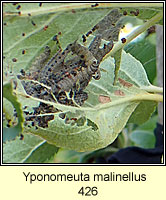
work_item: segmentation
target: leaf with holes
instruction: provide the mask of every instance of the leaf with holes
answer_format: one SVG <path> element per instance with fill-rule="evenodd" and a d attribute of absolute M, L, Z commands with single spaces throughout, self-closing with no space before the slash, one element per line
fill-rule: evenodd
<path fill-rule="evenodd" d="M 53 115 L 53 119 L 48 122 L 48 127 L 43 128 L 35 125 L 28 121 L 23 133 L 31 133 L 41 137 L 51 144 L 73 150 L 78 151 L 90 151 L 102 148 L 108 145 L 114 141 L 129 119 L 143 100 L 148 100 L 146 114 L 142 108 L 138 111 L 143 113 L 144 117 L 142 121 L 146 121 L 150 116 L 155 106 L 152 100 L 157 101 L 158 96 L 147 92 L 154 88 L 149 82 L 141 63 L 130 55 L 122 51 L 122 56 L 116 84 L 113 86 L 115 65 L 113 58 L 108 57 L 100 64 L 101 72 L 101 80 L 92 80 L 86 89 L 88 93 L 89 97 L 83 106 L 77 107 L 68 106 L 57 103 L 42 100 L 26 95 L 24 90 L 21 86 L 19 80 L 16 92 L 22 105 L 28 105 L 27 111 L 32 112 L 34 105 L 40 102 L 46 103 L 60 110 L 60 112 L 49 114 Z M 40 7 L 38 3 L 32 3 L 27 6 L 23 3 L 20 3 L 21 7 L 19 11 L 14 5 L 6 4 L 4 19 L 4 68 L 12 67 L 13 73 L 18 74 L 21 69 L 28 70 L 35 59 L 44 49 L 47 44 L 53 50 L 51 56 L 57 51 L 52 37 L 59 33 L 60 43 L 63 49 L 70 43 L 76 40 L 81 43 L 81 37 L 103 18 L 106 14 L 110 12 L 110 8 L 107 7 L 103 9 L 102 6 L 94 9 L 91 8 L 90 4 L 83 3 L 77 4 L 50 4 L 43 4 L 45 7 Z M 156 9 L 147 8 L 151 10 L 151 14 L 146 16 L 146 19 L 150 18 L 161 10 L 161 7 Z M 59 117 L 59 113 L 66 113 L 65 119 Z M 141 11 L 141 16 L 148 12 L 145 5 L 145 9 Z M 45 112 L 40 115 L 45 115 Z"/>
<path fill-rule="evenodd" d="M 72 121 L 70 123 L 66 123 L 65 119 L 59 118 L 59 114 L 54 114 L 54 119 L 48 123 L 48 128 L 44 128 L 38 127 L 38 130 L 34 127 L 25 127 L 25 131 L 38 135 L 47 140 L 48 142 L 57 146 L 78 151 L 90 151 L 102 148 L 113 142 L 125 125 L 132 114 L 145 97 L 147 98 L 151 98 L 151 94 L 147 93 L 146 91 L 141 89 L 142 86 L 151 87 L 151 85 L 148 80 L 144 69 L 139 61 L 135 60 L 131 55 L 127 54 L 123 50 L 122 55 L 122 63 L 119 72 L 117 85 L 113 86 L 114 76 L 114 58 L 109 58 L 102 62 L 101 66 L 104 70 L 102 73 L 101 79 L 97 81 L 92 80 L 86 90 L 89 94 L 89 97 L 84 106 L 80 108 L 47 102 L 46 103 L 53 105 L 57 108 L 63 110 L 67 116 L 73 117 L 80 120 L 84 117 L 82 124 Z M 156 104 L 153 104 L 153 101 L 149 101 L 146 106 L 147 110 L 141 110 L 144 115 L 143 121 L 146 121 L 152 113 Z M 29 97 L 33 100 L 35 98 Z"/>

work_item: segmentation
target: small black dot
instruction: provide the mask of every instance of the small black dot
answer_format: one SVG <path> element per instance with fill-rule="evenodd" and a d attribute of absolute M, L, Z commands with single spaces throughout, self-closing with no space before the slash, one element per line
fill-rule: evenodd
<path fill-rule="evenodd" d="M 6 125 L 9 129 L 10 125 L 9 124 Z"/>
<path fill-rule="evenodd" d="M 127 15 L 127 11 L 125 11 L 124 10 L 123 15 Z"/>
<path fill-rule="evenodd" d="M 17 62 L 17 59 L 15 58 L 12 59 L 13 62 Z"/>
<path fill-rule="evenodd" d="M 24 139 L 24 135 L 22 133 L 20 136 L 20 140 L 23 140 Z"/>
<path fill-rule="evenodd" d="M 25 72 L 24 69 L 21 69 L 20 72 L 23 76 L 25 76 Z"/>
<path fill-rule="evenodd" d="M 18 10 L 22 7 L 19 5 L 15 8 Z"/>
<path fill-rule="evenodd" d="M 35 23 L 32 19 L 31 21 L 32 25 L 35 26 L 37 25 Z"/>
<path fill-rule="evenodd" d="M 45 25 L 43 29 L 46 30 L 47 30 L 48 26 L 49 25 Z"/>
<path fill-rule="evenodd" d="M 28 111 L 24 111 L 25 115 L 29 115 L 29 112 Z"/>
<path fill-rule="evenodd" d="M 26 51 L 24 50 L 22 50 L 22 54 L 25 54 Z"/>
<path fill-rule="evenodd" d="M 92 31 L 94 31 L 99 28 L 96 24 L 92 29 Z"/>
<path fill-rule="evenodd" d="M 106 49 L 107 45 L 105 43 L 103 48 Z"/>
<path fill-rule="evenodd" d="M 96 7 L 100 5 L 97 3 L 93 4 L 95 5 L 91 5 L 91 7 Z"/>
<path fill-rule="evenodd" d="M 86 38 L 84 34 L 83 36 L 82 34 L 83 42 L 86 42 Z"/>
<path fill-rule="evenodd" d="M 92 35 L 92 31 L 90 31 L 87 33 L 86 34 L 87 38 L 91 33 Z"/>
<path fill-rule="evenodd" d="M 77 72 L 75 71 L 71 71 L 71 74 L 75 76 L 77 75 Z"/>
<path fill-rule="evenodd" d="M 57 41 L 58 37 L 56 34 L 53 38 L 53 41 Z"/>
<path fill-rule="evenodd" d="M 122 38 L 121 40 L 123 44 L 124 43 L 126 42 L 126 38 Z"/>

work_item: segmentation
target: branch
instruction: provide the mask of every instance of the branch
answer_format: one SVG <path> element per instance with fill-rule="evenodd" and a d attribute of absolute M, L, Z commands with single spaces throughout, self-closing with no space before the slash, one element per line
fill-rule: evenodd
<path fill-rule="evenodd" d="M 113 57 L 115 53 L 116 52 L 122 48 L 135 38 L 139 35 L 145 31 L 150 27 L 154 25 L 160 20 L 163 18 L 163 11 L 160 12 L 152 18 L 142 25 L 140 26 L 132 32 L 127 36 L 126 37 L 126 41 L 127 42 L 123 43 L 120 41 L 117 42 L 114 46 L 110 53 L 106 55 L 104 59 L 108 57 L 108 56 L 112 56 Z"/>
<path fill-rule="evenodd" d="M 36 101 L 45 103 L 51 105 L 55 106 L 55 107 L 64 111 L 69 111 L 74 112 L 78 110 L 79 111 L 89 111 L 96 112 L 96 110 L 100 110 L 112 107 L 117 105 L 126 103 L 131 102 L 146 101 L 144 100 L 150 101 L 163 102 L 163 96 L 158 94 L 142 93 L 140 93 L 134 96 L 130 97 L 125 97 L 115 101 L 104 104 L 100 104 L 92 108 L 88 107 L 75 107 L 67 105 L 65 105 L 58 103 L 51 102 L 36 98 L 29 95 L 26 95 L 15 90 L 15 91 L 17 94 L 23 96 L 21 97 L 29 98 Z"/>
<path fill-rule="evenodd" d="M 143 86 L 139 88 L 143 90 L 151 93 L 151 92 L 154 93 L 162 93 L 163 95 L 163 88 L 162 87 L 158 87 L 153 85 L 149 86 Z"/>
<path fill-rule="evenodd" d="M 95 110 L 100 110 L 108 108 L 116 105 L 123 104 L 129 102 L 133 102 L 146 101 L 150 101 L 163 102 L 163 96 L 158 94 L 142 93 L 144 94 L 138 94 L 134 96 L 130 97 L 123 98 L 119 100 L 105 104 L 101 105 L 101 103 L 98 107 L 97 105 Z"/>

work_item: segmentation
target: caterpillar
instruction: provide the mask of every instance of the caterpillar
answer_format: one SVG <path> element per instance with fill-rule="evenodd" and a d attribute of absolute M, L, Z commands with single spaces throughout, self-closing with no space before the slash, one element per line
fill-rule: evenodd
<path fill-rule="evenodd" d="M 115 41 L 119 40 L 118 39 L 119 32 L 122 26 L 120 19 L 123 15 L 121 13 L 120 14 L 118 9 L 113 9 L 89 31 L 84 35 L 82 36 L 83 40 L 83 42 L 86 42 L 86 38 L 93 33 L 96 32 L 96 34 L 100 34 L 102 38 L 103 39 L 109 41 L 113 40 Z"/>
<path fill-rule="evenodd" d="M 95 37 L 88 47 L 83 46 L 76 41 L 68 45 L 63 51 L 60 47 L 58 51 L 45 65 L 45 59 L 49 57 L 50 53 L 50 49 L 47 47 L 42 55 L 38 57 L 36 62 L 32 65 L 38 69 L 41 68 L 41 69 L 37 71 L 36 75 L 33 75 L 33 78 L 38 80 L 42 84 L 46 86 L 45 88 L 44 86 L 40 87 L 39 85 L 32 82 L 28 82 L 27 84 L 23 83 L 25 89 L 30 95 L 34 95 L 40 98 L 49 99 L 50 101 L 54 99 L 60 103 L 74 105 L 71 99 L 67 98 L 66 92 L 73 92 L 73 98 L 77 104 L 82 105 L 84 101 L 88 98 L 86 93 L 83 91 L 87 86 L 93 77 L 96 80 L 100 79 L 100 71 L 99 66 L 102 60 L 106 54 L 110 52 L 113 47 L 113 42 L 111 38 L 117 37 L 117 33 L 119 33 L 119 29 L 120 25 L 117 23 L 121 15 L 118 10 L 119 9 L 114 9 L 91 29 L 86 35 L 87 37 L 95 31 L 97 33 Z M 106 39 L 110 41 L 101 48 L 100 49 L 102 39 Z M 68 54 L 74 54 L 74 57 L 67 59 Z M 52 38 L 59 45 L 57 36 Z M 50 94 L 50 91 L 47 87 L 51 87 L 51 92 L 53 95 Z M 85 41 L 85 36 L 83 38 Z M 46 97 L 41 97 L 44 95 Z"/>

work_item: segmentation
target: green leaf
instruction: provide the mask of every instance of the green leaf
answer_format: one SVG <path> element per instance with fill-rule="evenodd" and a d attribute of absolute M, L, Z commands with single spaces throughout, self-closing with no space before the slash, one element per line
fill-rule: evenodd
<path fill-rule="evenodd" d="M 21 7 L 18 11 L 17 6 L 15 6 L 11 3 L 7 3 L 3 5 L 4 7 L 4 26 L 3 30 L 4 54 L 5 57 L 4 62 L 4 66 L 12 65 L 13 69 L 13 72 L 18 73 L 21 68 L 28 69 L 30 65 L 34 59 L 43 49 L 47 44 L 51 47 L 55 45 L 52 41 L 53 36 L 58 33 L 61 32 L 60 40 L 62 48 L 65 48 L 68 43 L 72 42 L 81 37 L 81 35 L 85 33 L 91 29 L 102 18 L 110 11 L 109 4 L 101 10 L 102 6 L 97 9 L 92 9 L 91 4 L 83 3 L 43 3 L 42 7 L 39 6 L 39 3 L 18 3 Z M 143 19 L 149 19 L 160 11 L 162 7 L 162 4 L 156 4 L 156 8 L 150 4 L 142 4 L 143 7 L 140 8 L 140 16 L 145 18 Z M 123 4 L 122 7 L 132 7 L 130 10 L 134 10 L 133 9 L 131 2 L 130 4 Z M 119 2 L 118 4 L 114 3 L 112 7 L 119 7 Z M 16 58 L 17 62 L 13 62 L 13 58 Z M 23 50 L 25 50 L 25 54 L 22 54 Z M 48 26 L 46 30 L 43 27 Z M 82 8 L 90 8 L 88 9 L 80 9 Z M 19 16 L 18 12 L 22 12 Z M 134 9 L 138 8 L 134 6 Z M 73 7 L 75 9 L 73 12 Z"/>
<path fill-rule="evenodd" d="M 154 132 L 154 130 L 156 127 L 156 125 L 158 121 L 158 117 L 159 116 L 155 115 L 153 116 L 147 121 L 143 124 L 138 127 L 137 129 L 140 130 L 144 130 Z"/>
<path fill-rule="evenodd" d="M 3 97 L 7 99 L 9 101 L 8 103 L 5 100 L 6 104 L 5 102 L 3 110 L 7 115 L 7 117 L 12 116 L 9 113 L 8 107 L 7 109 L 6 106 L 9 105 L 9 102 L 11 103 L 15 109 L 17 113 L 18 121 L 17 125 L 11 128 L 3 128 L 3 142 L 6 142 L 7 140 L 11 140 L 13 139 L 20 134 L 23 130 L 23 125 L 24 119 L 22 110 L 21 105 L 18 101 L 16 95 L 13 94 L 13 90 L 12 83 L 5 83 L 3 86 Z M 12 118 L 9 119 L 12 121 Z M 9 111 L 12 112 L 12 111 L 13 110 Z M 11 109 L 11 106 L 10 107 Z"/>
<path fill-rule="evenodd" d="M 152 6 L 152 4 L 148 3 L 150 4 L 148 4 L 144 6 L 135 6 L 135 8 L 131 7 L 132 8 L 126 6 L 126 7 L 121 9 L 122 14 L 123 13 L 126 12 L 127 14 L 127 16 L 131 16 L 136 17 L 142 20 L 148 20 L 155 16 L 157 14 L 161 11 L 163 6 L 162 5 L 158 7 Z"/>
<path fill-rule="evenodd" d="M 154 112 L 157 105 L 157 102 L 155 101 L 142 101 L 135 110 L 131 116 L 128 122 L 131 123 L 140 124 L 138 125 L 142 124 L 150 118 L 153 112 Z"/>
<path fill-rule="evenodd" d="M 25 7 L 26 11 L 22 10 L 22 15 L 8 16 L 8 14 L 4 17 L 4 21 L 8 24 L 4 26 L 3 32 L 4 38 L 4 55 L 5 57 L 3 66 L 7 68 L 8 65 L 12 65 L 13 73 L 19 73 L 21 69 L 28 69 L 35 58 L 38 55 L 43 51 L 46 45 L 49 45 L 51 49 L 56 43 L 52 40 L 53 36 L 61 32 L 59 38 L 62 48 L 66 48 L 66 45 L 74 41 L 79 38 L 85 33 L 89 30 L 103 17 L 111 10 L 109 9 L 103 9 L 99 12 L 95 10 L 91 9 L 87 10 L 78 10 L 74 13 L 69 9 L 64 12 L 56 12 L 60 9 L 62 5 L 54 3 L 51 10 L 50 4 L 46 4 L 46 13 L 42 14 L 43 8 L 38 6 L 38 3 L 29 3 L 27 4 L 23 3 L 19 5 L 21 5 L 24 10 Z M 17 58 L 17 62 L 12 62 L 13 58 Z M 35 27 L 32 23 L 32 20 L 36 24 Z M 23 50 L 25 50 L 25 54 L 21 54 Z M 44 28 L 47 25 L 48 27 L 45 31 Z M 28 13 L 31 13 L 31 16 L 28 16 Z M 68 6 L 64 3 L 64 7 Z M 38 10 L 35 10 L 37 5 Z M 15 7 L 15 11 L 19 12 L 18 11 Z M 24 6 L 28 4 L 27 8 Z M 24 32 L 25 36 L 22 36 Z"/>
<path fill-rule="evenodd" d="M 43 143 L 34 150 L 30 156 L 26 159 L 24 163 L 45 163 L 51 159 L 54 155 L 55 154 L 58 152 L 59 148 L 58 148 L 54 145 L 49 144 L 46 142 L 44 143 Z"/>
<path fill-rule="evenodd" d="M 23 163 L 26 158 L 29 157 L 30 154 L 43 143 L 43 140 L 40 138 L 30 134 L 24 134 L 24 138 L 22 141 L 18 136 L 15 140 L 11 141 L 7 141 L 4 145 L 3 143 L 3 163 Z"/>
<path fill-rule="evenodd" d="M 158 119 L 158 117 L 159 116 L 155 115 L 153 116 L 147 121 L 143 124 L 139 126 L 132 132 L 131 133 L 129 136 L 132 142 L 134 142 L 134 145 L 139 146 L 143 148 L 154 148 L 155 146 L 156 139 L 154 134 L 154 130 L 155 130 Z"/>
<path fill-rule="evenodd" d="M 73 150 L 60 149 L 57 154 L 55 158 L 55 163 L 81 163 L 81 161 L 82 157 L 83 157 L 88 153 L 79 152 L 71 151 Z"/>
<path fill-rule="evenodd" d="M 122 49 L 121 49 L 117 51 L 114 56 L 115 62 L 115 71 L 114 75 L 115 73 L 114 83 L 112 84 L 115 84 L 117 80 L 118 73 L 120 68 L 121 61 L 121 57 Z"/>
<path fill-rule="evenodd" d="M 10 120 L 13 121 L 14 110 L 13 107 L 12 103 L 5 98 L 3 98 L 3 114 L 5 115 L 3 120 L 3 124 L 4 126 L 2 127 L 6 127 L 8 123 L 8 120 L 10 122 Z M 8 124 L 12 125 L 11 124 L 11 123 Z"/>
<path fill-rule="evenodd" d="M 155 144 L 155 137 L 153 133 L 149 131 L 141 130 L 135 130 L 137 131 L 133 131 L 130 136 L 131 141 L 135 143 L 135 145 L 143 148 L 154 148 Z"/>
<path fill-rule="evenodd" d="M 153 83 L 153 81 L 156 76 L 156 50 L 155 45 L 150 42 L 148 38 L 144 38 L 146 39 L 140 40 L 141 41 L 131 43 L 126 46 L 125 49 L 126 52 L 131 54 L 132 55 L 141 62 L 145 69 L 148 76 L 149 81 L 152 83 Z M 155 33 L 154 35 L 156 35 Z"/>
<path fill-rule="evenodd" d="M 139 105 L 140 101 L 136 100 L 136 101 L 130 100 L 138 95 L 149 95 L 147 92 L 140 89 L 137 86 L 150 85 L 145 72 L 140 62 L 138 62 L 135 58 L 128 54 L 127 55 L 123 50 L 122 55 L 122 62 L 121 67 L 119 71 L 119 78 L 123 78 L 125 80 L 125 84 L 130 80 L 130 84 L 127 87 L 118 81 L 117 85 L 113 87 L 114 73 L 114 59 L 109 57 L 109 58 L 102 62 L 101 67 L 103 69 L 101 79 L 97 81 L 92 80 L 87 88 L 87 92 L 89 93 L 89 97 L 87 101 L 83 107 L 79 108 L 51 103 L 54 106 L 67 111 L 66 108 L 72 112 L 73 112 L 73 116 L 78 118 L 84 116 L 86 119 L 86 123 L 81 126 L 77 126 L 77 124 L 65 124 L 65 120 L 58 117 L 58 114 L 54 114 L 54 120 L 50 121 L 48 128 L 44 129 L 39 127 L 38 128 L 32 127 L 30 128 L 26 126 L 25 129 L 26 132 L 30 132 L 40 136 L 46 140 L 50 143 L 63 148 L 72 149 L 76 151 L 90 151 L 102 148 L 108 145 L 114 141 L 127 122 L 129 118 L 137 106 Z M 148 109 L 146 110 L 148 117 L 154 109 L 153 102 L 149 101 L 147 105 L 152 109 L 153 110 Z M 103 104 L 101 101 L 100 97 L 106 97 L 110 98 L 110 102 Z M 142 119 L 145 121 L 148 119 L 146 117 Z M 133 68 L 138 73 L 133 72 Z M 46 102 L 49 104 L 51 102 Z"/>
<path fill-rule="evenodd" d="M 70 116 L 80 119 L 84 118 L 85 122 L 79 125 L 73 122 L 66 124 L 64 120 L 58 117 L 59 113 L 50 113 L 54 116 L 54 120 L 48 122 L 48 128 L 44 128 L 31 126 L 31 122 L 27 122 L 29 126 L 25 126 L 25 132 L 38 135 L 44 139 L 49 143 L 61 147 L 78 151 L 90 151 L 102 148 L 113 142 L 126 124 L 129 118 L 141 101 L 145 98 L 151 100 L 152 96 L 140 88 L 144 86 L 149 87 L 151 86 L 147 78 L 145 71 L 140 62 L 134 59 L 131 55 L 127 54 L 123 50 L 120 69 L 118 75 L 117 85 L 113 86 L 114 76 L 114 59 L 109 57 L 102 62 L 100 66 L 103 69 L 101 79 L 97 81 L 92 80 L 87 89 L 89 96 L 88 100 L 82 108 L 73 107 L 51 102 L 44 101 L 28 96 L 21 89 L 19 81 L 18 84 L 17 93 L 21 102 L 29 106 L 28 110 L 32 112 L 34 103 L 39 104 L 39 102 L 43 102 L 53 106 L 61 110 Z M 78 9 L 82 6 L 88 7 L 84 4 L 80 4 L 74 12 L 71 7 L 67 9 L 68 4 L 54 4 L 52 8 L 46 3 L 46 7 L 36 8 L 35 4 L 31 3 L 25 8 L 23 3 L 20 17 L 17 13 L 9 15 L 10 6 L 5 11 L 5 22 L 8 24 L 4 26 L 4 53 L 5 55 L 4 66 L 12 65 L 14 73 L 18 74 L 21 68 L 28 70 L 31 66 L 32 61 L 42 52 L 45 46 L 49 45 L 52 49 L 55 45 L 52 39 L 55 34 L 61 33 L 60 42 L 63 49 L 71 42 L 76 40 L 81 41 L 81 36 L 87 32 L 105 16 L 110 10 L 110 8 L 100 9 Z M 154 105 L 149 101 L 148 106 L 154 109 Z M 24 49 L 26 54 L 21 54 Z M 31 16 L 27 15 L 31 12 Z"/>

